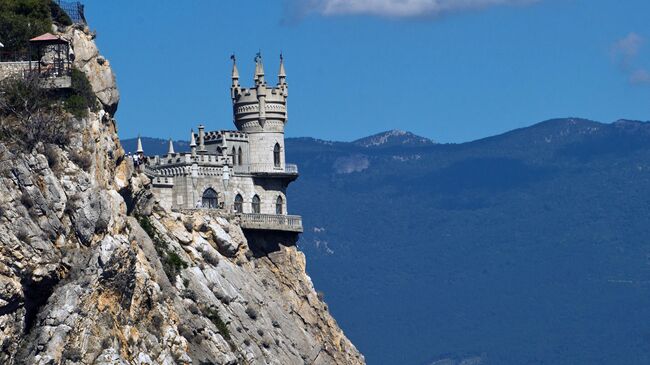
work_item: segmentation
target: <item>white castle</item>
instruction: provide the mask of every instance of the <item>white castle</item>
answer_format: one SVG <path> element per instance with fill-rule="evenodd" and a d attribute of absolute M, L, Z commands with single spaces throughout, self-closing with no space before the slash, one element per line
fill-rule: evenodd
<path fill-rule="evenodd" d="M 287 120 L 287 105 L 288 89 L 282 54 L 280 58 L 280 66 L 277 86 L 268 86 L 265 80 L 262 58 L 258 53 L 255 59 L 254 87 L 244 88 L 239 85 L 239 74 L 234 55 L 233 60 L 231 95 L 233 106 L 233 118 L 236 130 L 205 131 L 204 125 L 198 125 L 198 136 L 192 130 L 190 140 L 191 151 L 176 153 L 170 139 L 168 154 L 161 156 L 150 156 L 143 167 L 144 171 L 152 180 L 153 190 L 161 205 L 173 210 L 192 209 L 214 209 L 230 214 L 240 215 L 242 228 L 294 232 L 302 232 L 301 217 L 287 215 L 287 185 L 298 177 L 297 165 L 285 163 L 284 131 Z M 137 154 L 144 156 L 142 144 L 138 137 Z"/>

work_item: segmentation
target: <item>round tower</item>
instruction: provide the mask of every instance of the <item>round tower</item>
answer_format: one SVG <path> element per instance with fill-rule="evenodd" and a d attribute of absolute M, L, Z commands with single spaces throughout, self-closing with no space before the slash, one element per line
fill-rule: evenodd
<path fill-rule="evenodd" d="M 246 132 L 249 136 L 249 159 L 252 171 L 267 171 L 284 170 L 285 163 L 284 150 L 284 129 L 287 119 L 286 100 L 288 96 L 288 88 L 282 54 L 280 58 L 280 68 L 277 86 L 268 86 L 265 80 L 264 70 L 261 56 L 258 52 L 255 58 L 255 69 L 254 80 L 255 86 L 250 88 L 242 88 L 239 84 L 239 77 L 234 56 L 233 60 L 233 68 L 231 93 L 233 105 L 233 117 L 235 126 L 239 131 Z"/>

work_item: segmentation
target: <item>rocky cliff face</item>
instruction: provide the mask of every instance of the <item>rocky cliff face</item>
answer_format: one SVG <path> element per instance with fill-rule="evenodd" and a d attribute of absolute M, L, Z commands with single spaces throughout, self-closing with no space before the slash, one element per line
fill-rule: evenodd
<path fill-rule="evenodd" d="M 149 191 L 147 178 L 134 172 L 119 143 L 113 116 L 120 98 L 108 61 L 100 56 L 87 29 L 61 29 L 62 35 L 73 42 L 77 67 L 86 73 L 104 108 L 82 120 L 74 120 L 70 144 L 64 148 L 40 144 L 30 153 L 17 153 L 0 144 L 0 363 L 7 364 L 363 364 L 363 358 L 338 327 L 305 272 L 305 257 L 293 244 L 294 237 L 277 235 L 245 236 L 235 218 L 196 212 L 185 214 L 168 212 L 158 206 Z"/>

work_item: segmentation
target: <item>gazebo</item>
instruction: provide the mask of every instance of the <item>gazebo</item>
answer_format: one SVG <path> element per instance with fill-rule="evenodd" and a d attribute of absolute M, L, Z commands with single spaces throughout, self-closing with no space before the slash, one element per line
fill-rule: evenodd
<path fill-rule="evenodd" d="M 50 33 L 46 33 L 37 37 L 30 39 L 30 55 L 29 70 L 38 74 L 39 78 L 47 80 L 44 84 L 48 87 L 55 88 L 67 88 L 71 87 L 72 60 L 69 43 L 63 39 Z"/>

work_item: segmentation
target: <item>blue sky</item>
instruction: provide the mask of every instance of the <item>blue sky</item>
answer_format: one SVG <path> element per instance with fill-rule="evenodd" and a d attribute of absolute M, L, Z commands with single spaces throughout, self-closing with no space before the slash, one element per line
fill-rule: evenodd
<path fill-rule="evenodd" d="M 582 117 L 610 123 L 620 118 L 650 120 L 650 1 L 644 0 L 304 0 L 216 1 L 86 0 L 86 15 L 92 29 L 97 30 L 100 51 L 111 61 L 122 96 L 117 116 L 120 136 L 126 138 L 140 135 L 187 140 L 190 128 L 203 121 L 209 129 L 233 129 L 229 94 L 231 62 L 228 56 L 236 52 L 243 85 L 252 84 L 253 56 L 261 49 L 268 81 L 276 81 L 279 51 L 284 51 L 289 85 L 289 112 L 288 137 L 305 136 L 334 140 L 351 140 L 389 129 L 405 129 L 441 142 L 462 142 L 493 135 L 555 117 Z"/>

